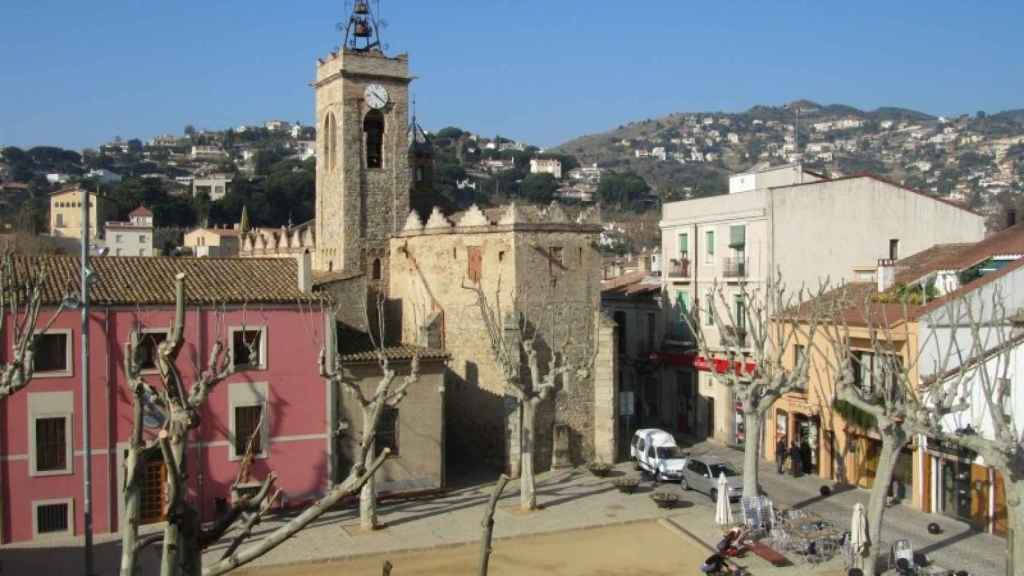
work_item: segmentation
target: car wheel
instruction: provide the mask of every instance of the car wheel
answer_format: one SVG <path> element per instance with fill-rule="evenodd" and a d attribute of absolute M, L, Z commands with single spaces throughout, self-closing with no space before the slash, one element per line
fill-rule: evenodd
<path fill-rule="evenodd" d="M 690 488 L 686 479 L 683 477 L 680 482 L 680 486 L 683 491 L 688 491 Z"/>
<path fill-rule="evenodd" d="M 709 493 L 709 495 L 712 501 L 717 501 L 717 498 L 718 492 L 716 488 L 712 488 Z"/>
<path fill-rule="evenodd" d="M 655 484 L 659 484 L 662 480 L 661 476 L 659 472 L 655 471 L 653 475 L 653 481 Z"/>
<path fill-rule="evenodd" d="M 638 460 L 634 460 L 634 469 L 635 471 L 639 471 L 642 469 Z"/>

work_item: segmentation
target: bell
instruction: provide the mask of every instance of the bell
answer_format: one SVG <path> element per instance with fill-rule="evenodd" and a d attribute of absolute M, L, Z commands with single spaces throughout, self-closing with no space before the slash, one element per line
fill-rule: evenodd
<path fill-rule="evenodd" d="M 369 38 L 371 34 L 370 30 L 371 30 L 370 26 L 367 22 L 363 21 L 357 21 L 355 27 L 355 37 Z"/>
<path fill-rule="evenodd" d="M 369 14 L 369 7 L 367 2 L 361 1 L 357 1 L 354 6 L 354 13 L 358 15 L 365 15 Z"/>

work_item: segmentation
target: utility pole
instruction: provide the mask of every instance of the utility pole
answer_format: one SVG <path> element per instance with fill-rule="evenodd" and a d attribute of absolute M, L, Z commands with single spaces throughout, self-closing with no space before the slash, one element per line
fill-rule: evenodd
<path fill-rule="evenodd" d="M 89 373 L 89 284 L 92 273 L 89 267 L 89 236 L 90 194 L 83 186 L 81 190 L 84 197 L 82 203 L 81 270 L 81 380 L 82 396 L 83 460 L 84 496 L 83 498 L 85 570 L 85 576 L 93 576 L 93 537 L 90 424 L 91 423 Z M 99 187 L 97 183 L 97 198 L 99 195 Z"/>

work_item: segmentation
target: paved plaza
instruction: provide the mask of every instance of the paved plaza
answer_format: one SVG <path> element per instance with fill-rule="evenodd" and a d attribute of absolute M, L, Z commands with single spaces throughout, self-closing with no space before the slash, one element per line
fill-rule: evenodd
<path fill-rule="evenodd" d="M 495 513 L 495 540 L 638 522 L 665 520 L 661 525 L 711 545 L 722 533 L 713 523 L 714 505 L 707 496 L 691 492 L 683 493 L 677 485 L 656 486 L 646 480 L 634 494 L 620 494 L 607 479 L 596 478 L 582 468 L 548 472 L 538 478 L 538 500 L 544 509 L 530 514 L 518 511 L 518 487 L 514 481 L 508 485 Z M 386 528 L 369 533 L 359 530 L 356 509 L 335 510 L 321 517 L 313 525 L 249 566 L 256 568 L 451 547 L 479 542 L 481 519 L 493 485 L 487 483 L 471 483 L 435 498 L 381 503 L 380 514 Z M 883 538 L 888 542 L 898 538 L 910 538 L 915 548 L 943 567 L 969 570 L 972 575 L 1004 576 L 1006 551 L 1004 539 L 975 531 L 964 523 L 898 506 L 888 510 Z M 762 486 L 779 508 L 795 507 L 809 510 L 845 528 L 855 502 L 867 502 L 869 492 L 855 488 L 823 497 L 819 493 L 821 479 L 778 476 L 770 463 L 761 465 Z M 37 546 L 6 546 L 0 550 L 0 575 L 57 573 L 80 574 L 82 554 L 79 540 L 65 545 Z M 120 541 L 110 536 L 97 537 L 97 565 L 103 575 L 116 573 Z M 676 491 L 684 501 L 674 509 L 660 510 L 649 497 L 656 490 Z M 702 444 L 689 448 L 694 453 L 710 452 L 739 464 L 743 454 L 731 449 Z M 266 521 L 250 542 L 270 532 L 288 517 Z M 775 572 L 755 558 L 746 561 L 755 573 Z M 223 543 L 206 551 L 207 562 L 218 559 L 223 550 Z M 926 524 L 935 521 L 944 529 L 938 537 L 927 534 Z M 630 463 L 617 465 L 616 474 L 634 474 Z M 155 566 L 156 550 L 147 552 L 146 567 Z"/>

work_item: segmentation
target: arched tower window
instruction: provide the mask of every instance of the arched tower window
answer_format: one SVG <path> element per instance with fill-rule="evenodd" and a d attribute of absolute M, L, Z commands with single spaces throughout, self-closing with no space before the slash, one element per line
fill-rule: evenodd
<path fill-rule="evenodd" d="M 380 280 L 382 277 L 382 264 L 380 258 L 375 258 L 372 262 L 372 273 L 371 278 L 374 280 Z"/>
<path fill-rule="evenodd" d="M 324 121 L 323 131 L 324 137 L 324 162 L 328 170 L 334 170 L 336 163 L 336 123 L 333 113 L 328 113 Z"/>
<path fill-rule="evenodd" d="M 365 133 L 366 165 L 367 168 L 383 168 L 383 146 L 385 123 L 383 114 L 378 110 L 372 110 L 365 116 L 363 128 Z"/>

